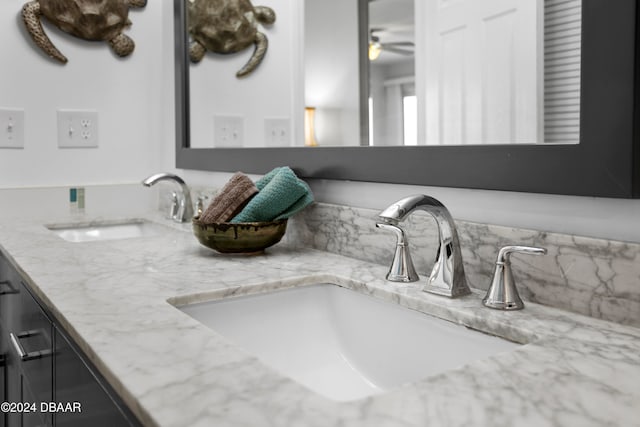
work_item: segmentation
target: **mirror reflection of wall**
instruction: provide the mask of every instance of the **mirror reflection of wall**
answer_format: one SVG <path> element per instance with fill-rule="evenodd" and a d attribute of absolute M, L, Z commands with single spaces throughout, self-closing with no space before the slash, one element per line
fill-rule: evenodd
<path fill-rule="evenodd" d="M 305 106 L 315 108 L 315 127 L 316 139 L 320 146 L 332 146 L 359 145 L 360 135 L 359 79 L 358 24 L 358 0 L 305 0 L 304 4 L 305 26 L 304 60 Z"/>
<path fill-rule="evenodd" d="M 417 145 L 417 108 L 415 82 L 415 21 L 414 0 L 378 0 L 369 2 L 369 22 L 368 26 L 369 40 L 369 124 L 370 128 L 369 143 L 374 146 L 397 145 Z"/>
<path fill-rule="evenodd" d="M 190 91 L 190 118 L 191 148 L 240 148 L 277 146 L 289 146 L 302 139 L 302 125 L 303 105 L 295 100 L 302 88 L 299 66 L 295 62 L 300 55 L 298 45 L 302 26 L 301 17 L 297 15 L 299 0 L 271 0 L 265 3 L 254 1 L 253 5 L 264 5 L 273 8 L 276 14 L 276 20 L 273 25 L 259 25 L 260 31 L 265 34 L 269 42 L 268 50 L 262 62 L 254 72 L 243 78 L 236 78 L 236 72 L 245 65 L 253 53 L 253 47 L 237 53 L 224 55 L 208 52 L 201 62 L 189 65 Z M 273 138 L 281 139 L 281 130 L 285 131 L 284 142 L 272 143 Z M 278 132 L 274 137 L 267 127 L 270 122 Z"/>

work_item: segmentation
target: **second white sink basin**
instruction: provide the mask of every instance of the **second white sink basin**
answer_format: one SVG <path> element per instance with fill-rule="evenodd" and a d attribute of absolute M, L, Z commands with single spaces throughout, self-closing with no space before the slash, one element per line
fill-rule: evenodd
<path fill-rule="evenodd" d="M 47 225 L 46 227 L 64 240 L 75 243 L 102 240 L 111 240 L 153 236 L 161 234 L 167 230 L 164 226 L 141 220 L 131 220 L 133 221 L 119 222 L 115 223 L 111 222 L 70 225 Z"/>
<path fill-rule="evenodd" d="M 336 401 L 349 401 L 384 392 L 393 387 L 418 380 L 500 352 L 517 348 L 518 344 L 485 334 L 335 285 L 321 284 L 255 295 L 237 297 L 179 307 L 182 311 L 226 337 L 257 357 L 265 364 L 322 395 Z"/>

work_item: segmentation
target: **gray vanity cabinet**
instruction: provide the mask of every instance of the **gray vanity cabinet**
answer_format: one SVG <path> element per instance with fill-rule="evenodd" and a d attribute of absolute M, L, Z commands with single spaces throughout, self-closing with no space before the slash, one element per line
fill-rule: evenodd
<path fill-rule="evenodd" d="M 0 413 L 0 427 L 88 427 L 132 427 L 140 424 L 74 343 L 50 314 L 40 305 L 18 273 L 0 253 L 0 402 L 31 404 L 33 409 Z"/>
<path fill-rule="evenodd" d="M 10 335 L 18 326 L 21 311 L 20 278 L 4 257 L 0 256 L 0 353 L 3 358 L 3 381 L 2 385 L 3 395 L 2 402 L 19 402 L 22 397 L 20 367 L 17 356 L 11 347 L 11 340 Z M 0 417 L 0 426 L 5 427 L 22 426 L 22 414 L 15 412 L 1 412 Z"/>

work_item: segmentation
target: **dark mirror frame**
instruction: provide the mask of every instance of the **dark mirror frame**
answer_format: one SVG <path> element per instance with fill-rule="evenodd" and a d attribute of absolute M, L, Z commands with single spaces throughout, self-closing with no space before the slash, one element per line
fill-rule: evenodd
<path fill-rule="evenodd" d="M 628 198 L 640 198 L 640 146 L 637 135 L 639 119 L 638 104 L 639 53 L 640 37 L 637 30 L 639 12 L 635 0 L 583 0 L 582 19 L 582 65 L 580 145 L 499 145 L 477 146 L 349 147 L 221 148 L 189 148 L 189 65 L 185 17 L 185 0 L 174 0 L 175 33 L 176 115 L 176 167 L 180 169 L 232 172 L 239 171 L 261 174 L 281 165 L 291 166 L 300 177 L 309 178 L 363 181 L 571 195 Z"/>

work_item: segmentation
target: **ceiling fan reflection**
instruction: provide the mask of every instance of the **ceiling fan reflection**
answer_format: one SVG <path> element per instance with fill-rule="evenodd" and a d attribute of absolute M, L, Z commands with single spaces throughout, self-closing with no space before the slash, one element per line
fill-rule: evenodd
<path fill-rule="evenodd" d="M 398 41 L 382 42 L 380 36 L 375 35 L 374 32 L 380 32 L 385 30 L 383 29 L 371 29 L 370 33 L 368 51 L 369 60 L 373 61 L 377 59 L 383 51 L 400 55 L 409 56 L 413 56 L 414 54 L 415 44 L 410 41 Z"/>

